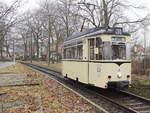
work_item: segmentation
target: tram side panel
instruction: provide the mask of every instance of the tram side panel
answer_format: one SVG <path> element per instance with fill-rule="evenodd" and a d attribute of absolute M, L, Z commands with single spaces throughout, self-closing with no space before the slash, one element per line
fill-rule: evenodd
<path fill-rule="evenodd" d="M 66 77 L 70 78 L 74 80 L 78 80 L 80 82 L 87 84 L 88 82 L 88 76 L 87 78 L 88 72 L 88 62 L 76 61 L 63 61 L 63 76 L 68 76 Z"/>
<path fill-rule="evenodd" d="M 95 63 L 91 62 L 90 64 L 89 62 L 89 84 L 91 84 L 95 86 L 103 88 L 107 88 L 109 86 L 107 86 L 108 84 L 106 83 L 110 82 L 114 82 L 118 83 L 116 82 L 121 83 L 123 81 L 129 81 L 130 84 L 131 82 L 131 64 L 129 63 L 125 63 L 120 66 L 116 65 L 118 64 L 112 63 Z M 122 77 L 118 77 L 118 70 L 120 70 L 121 76 Z M 128 77 L 127 79 L 127 75 L 130 75 L 129 79 Z M 111 76 L 111 78 L 107 77 L 110 76 Z"/>

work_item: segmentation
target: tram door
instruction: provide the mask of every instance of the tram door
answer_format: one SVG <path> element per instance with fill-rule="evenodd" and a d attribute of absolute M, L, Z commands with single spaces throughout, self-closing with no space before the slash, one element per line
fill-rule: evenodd
<path fill-rule="evenodd" d="M 89 54 L 88 61 L 89 59 L 88 66 L 88 76 L 89 84 L 96 85 L 95 83 L 97 83 L 99 78 L 100 73 L 101 74 L 100 70 L 101 66 L 99 62 L 97 61 L 102 59 L 102 48 L 101 44 L 102 46 L 102 41 L 100 37 L 96 37 L 98 38 L 93 38 L 88 40 L 88 49 L 89 47 L 88 52 L 88 56 Z"/>
<path fill-rule="evenodd" d="M 88 61 L 94 60 L 95 58 L 93 57 L 95 57 L 94 53 L 95 43 L 95 39 L 93 38 L 91 39 L 89 39 L 88 42 Z M 88 78 L 89 84 L 94 84 L 93 79 L 95 78 L 93 77 L 92 76 L 92 65 L 93 63 L 92 62 L 88 62 Z"/>

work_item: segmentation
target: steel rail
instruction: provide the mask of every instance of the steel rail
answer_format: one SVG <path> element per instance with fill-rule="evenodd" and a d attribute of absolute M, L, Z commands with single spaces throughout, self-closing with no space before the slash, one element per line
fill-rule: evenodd
<path fill-rule="evenodd" d="M 137 95 L 134 94 L 123 90 L 120 90 L 119 92 L 125 95 L 131 96 L 139 99 L 142 101 L 146 101 L 146 102 L 150 103 L 150 99 L 148 99 L 144 97 Z"/>

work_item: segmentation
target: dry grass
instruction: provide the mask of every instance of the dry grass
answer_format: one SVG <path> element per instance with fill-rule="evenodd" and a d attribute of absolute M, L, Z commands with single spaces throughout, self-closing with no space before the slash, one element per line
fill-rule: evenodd
<path fill-rule="evenodd" d="M 33 72 L 29 70 L 22 65 L 23 64 L 18 63 L 15 65 L 13 65 L 3 69 L 0 69 L 0 73 L 13 73 L 20 74 L 24 73 L 29 74 L 27 73 L 31 73 Z"/>
<path fill-rule="evenodd" d="M 132 83 L 131 88 L 127 89 L 127 91 L 131 92 L 138 95 L 145 97 L 150 99 L 150 77 L 145 76 L 141 76 L 133 75 L 132 79 Z"/>
<path fill-rule="evenodd" d="M 60 71 L 61 73 L 62 69 L 62 64 L 61 63 L 57 63 L 53 64 L 52 63 L 49 65 L 47 65 L 49 64 L 44 61 L 32 61 L 33 64 L 41 65 L 41 66 L 45 67 L 56 70 L 56 71 Z M 29 63 L 30 63 L 30 61 L 26 61 Z"/>

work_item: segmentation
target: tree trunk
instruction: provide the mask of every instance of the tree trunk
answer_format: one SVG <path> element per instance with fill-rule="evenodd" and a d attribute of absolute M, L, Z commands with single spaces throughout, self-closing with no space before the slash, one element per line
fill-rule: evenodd
<path fill-rule="evenodd" d="M 6 47 L 7 57 L 10 57 L 9 46 L 10 45 L 6 45 Z"/>
<path fill-rule="evenodd" d="M 49 18 L 48 31 L 48 36 L 49 34 L 48 39 L 48 65 L 50 65 L 50 55 L 51 57 L 50 48 L 50 43 L 51 31 L 51 27 L 50 16 Z"/>
<path fill-rule="evenodd" d="M 103 2 L 104 16 L 104 20 L 103 18 L 104 21 L 103 26 L 105 27 L 109 27 L 109 23 L 108 12 L 107 5 L 105 0 L 101 1 Z"/>
<path fill-rule="evenodd" d="M 57 64 L 59 62 L 59 58 L 58 54 L 59 56 L 58 51 L 58 40 L 56 43 L 56 47 L 55 52 L 56 50 L 56 54 L 57 60 L 56 58 Z"/>
<path fill-rule="evenodd" d="M 37 49 L 36 47 L 37 51 L 37 57 L 39 60 L 39 43 L 38 39 L 36 43 Z"/>
<path fill-rule="evenodd" d="M 5 40 L 1 39 L 0 44 L 0 49 L 1 59 L 3 59 L 3 45 L 4 41 Z"/>
<path fill-rule="evenodd" d="M 52 49 L 53 53 L 55 51 L 54 47 L 55 49 L 54 39 L 52 37 Z M 54 54 L 52 54 L 52 63 L 53 65 L 55 61 L 54 60 Z"/>
<path fill-rule="evenodd" d="M 1 45 L 0 49 L 1 59 L 3 59 L 3 47 Z"/>
<path fill-rule="evenodd" d="M 50 65 L 50 35 L 48 38 L 48 65 Z"/>
<path fill-rule="evenodd" d="M 25 43 L 24 48 L 24 58 L 26 61 L 27 57 L 27 53 L 28 53 L 27 49 L 27 45 Z"/>

